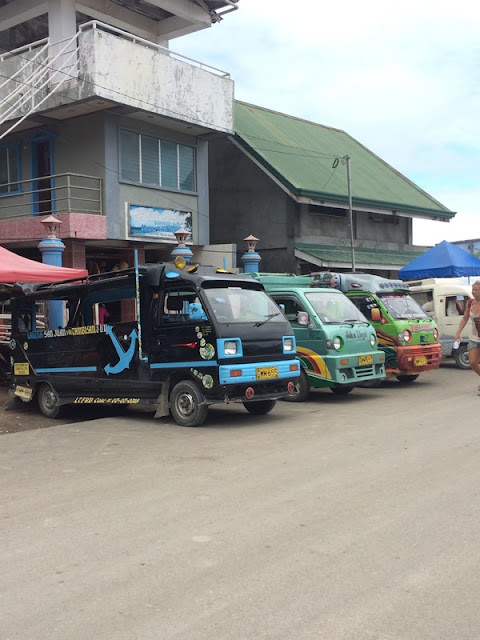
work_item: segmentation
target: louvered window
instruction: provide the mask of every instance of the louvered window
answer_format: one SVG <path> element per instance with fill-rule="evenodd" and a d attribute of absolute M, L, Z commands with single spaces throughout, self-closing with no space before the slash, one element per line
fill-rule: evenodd
<path fill-rule="evenodd" d="M 181 191 L 194 192 L 196 188 L 196 167 L 195 148 L 193 147 L 129 131 L 123 130 L 120 133 L 120 167 L 121 179 L 138 184 Z"/>

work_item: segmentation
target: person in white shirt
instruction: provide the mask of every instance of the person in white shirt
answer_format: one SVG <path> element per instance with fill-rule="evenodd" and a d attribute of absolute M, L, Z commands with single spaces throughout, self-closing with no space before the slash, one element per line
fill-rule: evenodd
<path fill-rule="evenodd" d="M 433 297 L 432 293 L 428 293 L 427 296 L 427 302 L 422 305 L 422 309 L 426 312 L 433 312 L 434 310 L 434 306 Z"/>

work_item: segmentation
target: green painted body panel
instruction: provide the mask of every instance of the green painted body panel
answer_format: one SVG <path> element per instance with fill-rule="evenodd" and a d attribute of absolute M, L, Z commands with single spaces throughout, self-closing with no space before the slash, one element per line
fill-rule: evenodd
<path fill-rule="evenodd" d="M 339 291 L 314 288 L 310 286 L 313 280 L 311 276 L 297 276 L 289 274 L 278 274 L 258 273 L 249 275 L 261 282 L 270 296 L 285 308 L 285 315 L 290 322 L 296 339 L 297 355 L 307 373 L 310 388 L 318 388 L 348 386 L 384 378 L 384 353 L 376 346 L 376 339 L 372 347 L 370 337 L 376 335 L 373 327 L 360 315 L 360 320 L 354 322 L 334 321 L 335 313 L 347 313 L 347 317 L 352 318 L 352 311 L 359 315 L 346 300 L 344 295 Z M 309 321 L 308 326 L 303 326 L 298 323 L 298 309 L 308 314 Z M 339 351 L 330 346 L 335 338 L 339 338 L 342 344 Z M 370 361 L 363 365 L 362 361 Z"/>

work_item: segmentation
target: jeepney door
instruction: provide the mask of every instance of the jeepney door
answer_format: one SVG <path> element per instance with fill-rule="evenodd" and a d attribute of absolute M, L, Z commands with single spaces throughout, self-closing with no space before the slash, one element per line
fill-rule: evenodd
<path fill-rule="evenodd" d="M 215 355 L 213 328 L 211 323 L 195 290 L 183 285 L 177 288 L 171 287 L 160 293 L 154 301 L 151 328 L 151 368 L 156 369 L 168 369 L 192 366 L 204 360 L 211 360 Z"/>

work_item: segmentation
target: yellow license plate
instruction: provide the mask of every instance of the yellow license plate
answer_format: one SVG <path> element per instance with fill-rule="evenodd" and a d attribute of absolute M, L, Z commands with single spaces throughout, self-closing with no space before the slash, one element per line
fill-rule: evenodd
<path fill-rule="evenodd" d="M 18 363 L 14 363 L 14 375 L 29 375 L 29 363 L 20 363 L 16 362 Z"/>
<path fill-rule="evenodd" d="M 364 356 L 359 356 L 359 365 L 366 365 L 373 364 L 373 356 L 371 355 L 362 355 Z"/>
<path fill-rule="evenodd" d="M 414 360 L 414 366 L 423 366 L 428 364 L 427 358 L 426 356 L 423 356 L 419 357 L 415 357 Z"/>
<path fill-rule="evenodd" d="M 258 380 L 271 379 L 278 378 L 279 373 L 278 371 L 278 367 L 264 367 L 256 369 L 256 379 Z"/>
<path fill-rule="evenodd" d="M 16 385 L 14 392 L 14 395 L 27 400 L 31 400 L 33 394 L 33 390 L 30 388 L 25 387 L 20 385 Z"/>

